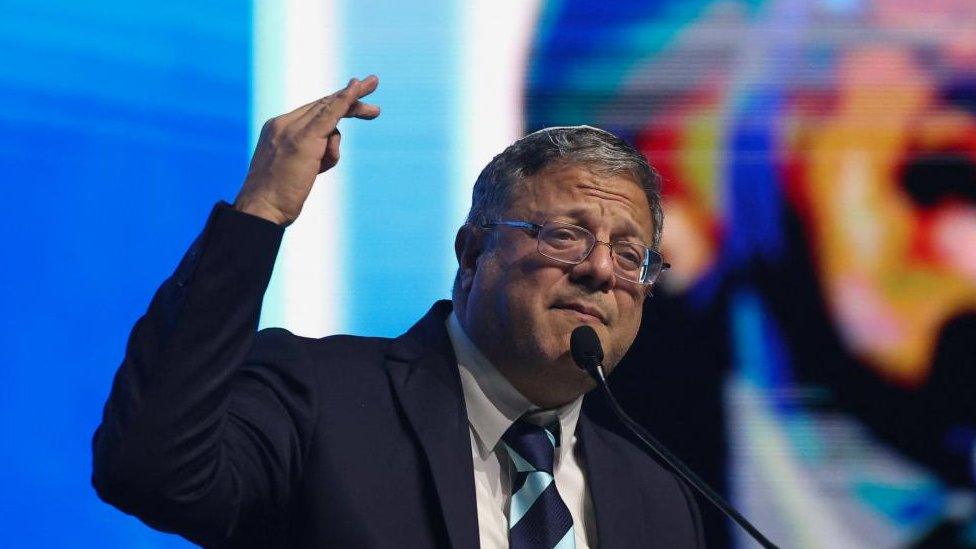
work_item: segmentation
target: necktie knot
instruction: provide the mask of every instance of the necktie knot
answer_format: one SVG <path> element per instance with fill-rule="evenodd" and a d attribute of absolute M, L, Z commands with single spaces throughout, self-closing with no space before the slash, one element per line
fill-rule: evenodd
<path fill-rule="evenodd" d="M 520 419 L 511 425 L 502 438 L 508 453 L 519 472 L 542 471 L 553 474 L 555 448 L 558 446 L 559 434 L 558 430 L 559 426 L 557 421 L 547 427 L 541 427 Z"/>

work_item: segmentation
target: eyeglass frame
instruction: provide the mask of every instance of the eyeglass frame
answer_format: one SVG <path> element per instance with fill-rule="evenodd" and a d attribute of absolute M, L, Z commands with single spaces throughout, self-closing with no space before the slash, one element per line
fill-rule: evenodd
<path fill-rule="evenodd" d="M 670 263 L 665 262 L 663 256 L 657 251 L 642 243 L 623 240 L 611 242 L 601 241 L 589 230 L 584 227 L 560 221 L 547 220 L 540 224 L 523 220 L 497 220 L 480 225 L 484 229 L 489 229 L 499 226 L 505 226 L 523 229 L 532 233 L 537 242 L 537 252 L 545 257 L 565 264 L 576 265 L 583 263 L 591 255 L 597 244 L 603 244 L 608 246 L 612 257 L 614 256 L 613 245 L 620 243 L 635 245 L 642 247 L 650 254 L 657 255 L 660 259 L 661 266 L 651 282 L 641 282 L 627 278 L 618 272 L 619 267 L 617 261 L 613 260 L 614 272 L 624 280 L 641 286 L 650 287 L 654 285 L 662 273 L 671 267 Z M 556 223 L 578 229 L 591 236 L 593 241 L 586 253 L 582 255 L 581 259 L 575 262 L 550 256 L 542 252 L 540 235 L 544 227 L 550 223 Z"/>

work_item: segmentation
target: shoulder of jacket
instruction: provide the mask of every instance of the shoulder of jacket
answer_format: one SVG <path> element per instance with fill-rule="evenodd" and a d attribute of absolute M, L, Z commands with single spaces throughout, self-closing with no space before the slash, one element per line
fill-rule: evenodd
<path fill-rule="evenodd" d="M 274 348 L 277 352 L 300 351 L 311 356 L 319 356 L 323 354 L 344 353 L 354 353 L 365 356 L 376 353 L 380 356 L 393 340 L 389 338 L 360 336 L 344 334 L 331 335 L 318 338 L 297 335 L 284 328 L 276 327 L 261 329 L 257 334 L 254 344 L 254 349 L 267 348 Z"/>

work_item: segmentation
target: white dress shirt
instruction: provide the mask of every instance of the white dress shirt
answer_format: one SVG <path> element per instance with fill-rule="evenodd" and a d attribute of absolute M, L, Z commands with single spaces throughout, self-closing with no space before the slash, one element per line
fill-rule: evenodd
<path fill-rule="evenodd" d="M 477 503 L 480 544 L 483 549 L 508 549 L 508 513 L 511 497 L 512 464 L 499 441 L 510 425 L 526 413 L 526 420 L 544 427 L 557 418 L 560 425 L 560 444 L 554 457 L 554 476 L 557 489 L 572 515 L 577 549 L 596 547 L 596 529 L 593 508 L 577 448 L 576 428 L 583 397 L 556 409 L 542 410 L 514 388 L 474 345 L 452 311 L 445 323 L 457 358 L 469 424 Z"/>

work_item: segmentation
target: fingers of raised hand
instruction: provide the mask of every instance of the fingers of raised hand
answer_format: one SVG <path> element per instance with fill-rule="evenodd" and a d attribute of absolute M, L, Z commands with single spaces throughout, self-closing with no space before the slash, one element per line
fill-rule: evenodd
<path fill-rule="evenodd" d="M 295 121 L 299 121 L 299 125 L 304 127 L 312 117 L 329 108 L 344 108 L 348 110 L 352 109 L 352 113 L 344 116 L 351 116 L 370 119 L 378 116 L 379 108 L 359 101 L 363 97 L 370 94 L 377 89 L 378 79 L 374 74 L 362 80 L 352 78 L 343 89 L 339 90 L 334 93 L 301 106 L 291 111 L 275 118 L 286 124 Z"/>
<path fill-rule="evenodd" d="M 380 112 L 380 108 L 375 105 L 358 101 L 356 101 L 348 110 L 345 116 L 354 118 L 370 120 L 379 116 Z"/>
<path fill-rule="evenodd" d="M 372 93 L 377 89 L 379 81 L 375 75 L 368 75 L 365 79 L 358 81 L 355 90 L 357 100 L 362 98 Z"/>
<path fill-rule="evenodd" d="M 340 136 L 336 126 L 339 120 L 344 117 L 367 119 L 376 118 L 380 112 L 379 107 L 358 100 L 376 90 L 378 79 L 373 75 L 363 80 L 351 79 L 345 88 L 285 114 L 268 120 L 262 129 L 258 147 L 252 163 L 270 156 L 273 150 L 287 151 L 319 160 L 323 171 L 332 167 L 338 160 Z"/>
<path fill-rule="evenodd" d="M 359 99 L 375 91 L 378 85 L 378 80 L 374 75 L 363 80 L 351 79 L 348 85 L 337 93 L 322 99 L 319 104 L 306 112 L 298 122 L 304 126 L 303 131 L 308 134 L 323 138 L 329 135 L 335 128 L 341 118 L 346 117 L 353 117 L 365 119 L 375 118 L 380 114 L 377 106 L 361 102 Z"/>
<path fill-rule="evenodd" d="M 380 108 L 373 104 L 362 102 L 361 99 L 374 92 L 378 86 L 378 79 L 375 75 L 371 75 L 360 81 L 355 81 L 355 86 L 350 90 L 355 98 L 347 107 L 344 117 L 352 117 L 364 119 L 373 119 L 380 115 Z"/>

